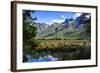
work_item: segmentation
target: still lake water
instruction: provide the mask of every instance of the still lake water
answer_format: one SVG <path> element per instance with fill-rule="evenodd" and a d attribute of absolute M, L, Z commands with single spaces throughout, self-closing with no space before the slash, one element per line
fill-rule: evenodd
<path fill-rule="evenodd" d="M 31 55 L 28 55 L 26 56 L 28 60 L 27 61 L 28 63 L 35 62 L 44 62 L 53 61 L 57 61 L 58 59 L 59 58 L 55 58 L 51 55 L 43 56 L 44 57 L 41 56 L 38 58 L 37 59 L 32 57 Z"/>

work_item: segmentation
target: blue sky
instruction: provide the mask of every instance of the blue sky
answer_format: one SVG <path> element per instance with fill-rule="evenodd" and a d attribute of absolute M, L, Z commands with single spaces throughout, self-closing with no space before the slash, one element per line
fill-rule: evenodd
<path fill-rule="evenodd" d="M 44 23 L 46 23 L 50 25 L 54 22 L 62 23 L 60 22 L 63 22 L 66 18 L 70 19 L 68 18 L 74 18 L 80 15 L 82 13 L 70 12 L 61 12 L 47 11 L 34 11 L 36 12 L 32 13 L 32 17 L 37 17 L 37 22 Z"/>

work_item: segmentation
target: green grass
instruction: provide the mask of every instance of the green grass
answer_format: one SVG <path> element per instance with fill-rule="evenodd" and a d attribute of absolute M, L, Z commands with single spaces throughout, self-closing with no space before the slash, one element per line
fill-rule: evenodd
<path fill-rule="evenodd" d="M 35 53 L 33 51 L 33 56 L 36 56 L 36 58 L 38 53 L 38 56 L 51 54 L 53 56 L 59 58 L 59 60 L 73 60 L 86 59 L 90 59 L 91 57 L 91 45 L 89 41 L 87 40 L 38 40 L 38 42 L 41 42 L 37 45 L 39 46 L 34 49 Z"/>
<path fill-rule="evenodd" d="M 87 46 L 91 44 L 90 43 L 88 40 L 38 40 L 38 42 L 40 42 L 37 48 L 41 48 L 39 49 L 43 48 L 41 49 L 45 48 L 43 49 L 48 48 L 56 48 L 60 46 L 64 47 L 63 46 L 64 44 L 65 47 L 69 46 L 74 45 L 78 46 L 76 45 L 81 46 L 85 46 L 83 45 Z"/>

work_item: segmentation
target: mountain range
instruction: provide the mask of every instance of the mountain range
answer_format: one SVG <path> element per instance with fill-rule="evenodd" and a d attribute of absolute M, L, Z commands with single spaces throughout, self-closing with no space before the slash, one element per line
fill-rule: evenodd
<path fill-rule="evenodd" d="M 68 19 L 67 18 L 63 21 L 65 22 L 57 23 L 59 22 L 55 22 L 49 25 L 45 23 L 41 23 L 37 22 L 37 23 L 33 25 L 36 27 L 37 27 L 37 34 L 36 39 L 83 39 L 84 25 L 90 24 L 91 17 L 90 14 L 83 13 L 81 16 L 79 16 L 75 19 L 72 18 Z"/>

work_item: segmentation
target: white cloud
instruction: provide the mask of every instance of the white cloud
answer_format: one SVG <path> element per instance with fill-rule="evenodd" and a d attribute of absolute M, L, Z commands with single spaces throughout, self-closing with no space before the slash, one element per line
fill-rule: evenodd
<path fill-rule="evenodd" d="M 48 25 L 52 25 L 52 23 L 50 22 L 44 22 Z"/>
<path fill-rule="evenodd" d="M 83 13 L 77 13 L 74 15 L 74 19 L 75 19 Z"/>
<path fill-rule="evenodd" d="M 62 14 L 61 18 L 64 19 L 67 17 L 63 15 Z"/>
<path fill-rule="evenodd" d="M 60 18 L 56 18 L 50 21 L 52 22 L 48 24 L 50 24 L 50 25 L 55 22 L 60 23 L 65 22 L 63 21 L 67 18 L 66 17 L 65 15 L 61 15 Z"/>
<path fill-rule="evenodd" d="M 87 18 L 90 19 L 88 18 L 92 15 L 88 14 L 90 15 L 86 15 Z"/>
<path fill-rule="evenodd" d="M 64 19 L 53 19 L 52 22 L 53 24 L 55 22 L 60 23 L 64 21 Z"/>

